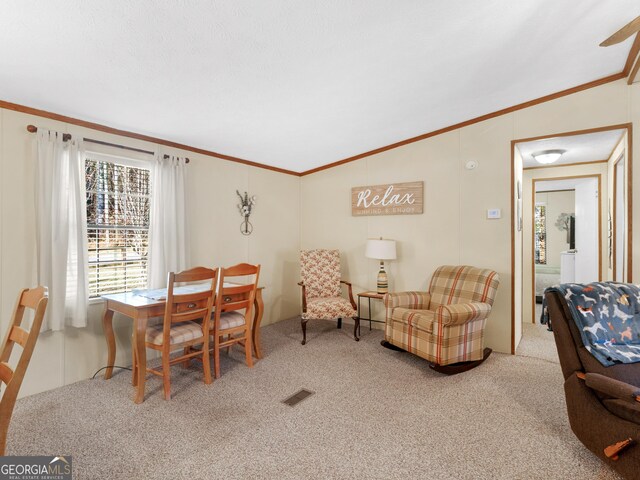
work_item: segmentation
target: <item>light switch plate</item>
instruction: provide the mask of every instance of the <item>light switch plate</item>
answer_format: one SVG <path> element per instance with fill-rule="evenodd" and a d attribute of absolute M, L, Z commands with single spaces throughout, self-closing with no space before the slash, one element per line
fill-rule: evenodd
<path fill-rule="evenodd" d="M 487 212 L 487 218 L 490 219 L 500 219 L 501 217 L 501 210 L 499 209 L 488 209 Z"/>

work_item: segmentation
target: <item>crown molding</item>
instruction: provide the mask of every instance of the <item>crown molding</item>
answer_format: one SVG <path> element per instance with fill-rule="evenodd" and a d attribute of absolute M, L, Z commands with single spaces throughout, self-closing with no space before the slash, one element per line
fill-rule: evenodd
<path fill-rule="evenodd" d="M 304 176 L 351 162 L 357 160 L 374 155 L 455 130 L 523 109 L 592 88 L 622 79 L 626 77 L 623 71 L 606 77 L 548 95 L 487 114 L 446 127 L 392 144 L 319 167 L 302 172 L 300 176 Z"/>
<path fill-rule="evenodd" d="M 80 126 L 107 133 L 149 142 L 152 143 L 188 151 L 228 161 L 264 169 L 295 176 L 300 176 L 300 173 L 277 167 L 270 166 L 256 162 L 211 151 L 159 138 L 119 129 L 96 123 L 83 120 L 76 118 L 18 104 L 6 101 L 0 100 L 0 108 L 11 110 Z"/>

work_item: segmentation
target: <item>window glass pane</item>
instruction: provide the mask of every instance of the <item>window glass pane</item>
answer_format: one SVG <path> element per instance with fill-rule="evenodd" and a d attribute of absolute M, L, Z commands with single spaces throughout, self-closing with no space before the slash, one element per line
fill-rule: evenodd
<path fill-rule="evenodd" d="M 148 169 L 119 165 L 108 161 L 87 158 L 86 167 L 88 256 L 90 297 L 95 297 L 109 293 L 115 293 L 146 287 L 147 271 L 149 215 L 150 207 L 150 173 Z"/>

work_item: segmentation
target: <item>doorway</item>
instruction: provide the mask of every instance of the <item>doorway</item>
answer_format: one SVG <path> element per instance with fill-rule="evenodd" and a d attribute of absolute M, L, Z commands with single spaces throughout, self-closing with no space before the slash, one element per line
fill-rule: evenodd
<path fill-rule="evenodd" d="M 531 246 L 532 298 L 531 324 L 539 323 L 542 311 L 542 301 L 545 288 L 561 283 L 586 283 L 602 280 L 602 174 L 595 174 L 569 177 L 536 178 L 532 179 L 532 213 Z"/>
<path fill-rule="evenodd" d="M 512 354 L 534 326 L 540 340 L 549 347 L 549 352 L 556 356 L 553 336 L 540 321 L 540 308 L 536 308 L 546 287 L 556 283 L 604 281 L 622 278 L 630 282 L 630 245 L 631 192 L 630 188 L 631 166 L 630 124 L 626 124 L 512 141 L 512 280 L 513 292 L 512 315 Z"/>

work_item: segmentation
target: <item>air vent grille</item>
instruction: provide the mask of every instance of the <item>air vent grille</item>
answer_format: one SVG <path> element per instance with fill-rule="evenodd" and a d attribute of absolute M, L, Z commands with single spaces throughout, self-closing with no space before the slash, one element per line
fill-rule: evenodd
<path fill-rule="evenodd" d="M 305 389 L 301 389 L 293 395 L 289 397 L 281 402 L 292 407 L 296 405 L 302 401 L 315 393 L 315 392 Z"/>

